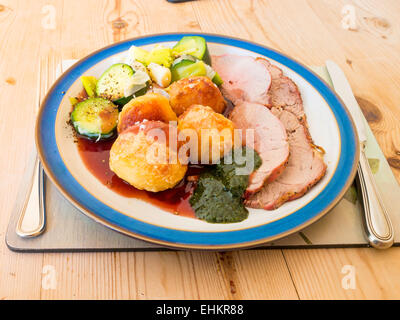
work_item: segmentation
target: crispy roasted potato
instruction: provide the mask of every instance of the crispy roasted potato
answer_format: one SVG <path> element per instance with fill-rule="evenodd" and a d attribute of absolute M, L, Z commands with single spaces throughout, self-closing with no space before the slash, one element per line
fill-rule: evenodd
<path fill-rule="evenodd" d="M 164 96 L 160 94 L 156 93 L 148 93 L 144 95 L 131 100 L 130 102 L 125 105 L 119 115 L 118 126 L 118 132 L 120 133 L 129 127 L 135 124 L 144 120 L 152 121 L 161 121 L 167 123 L 170 121 L 177 121 L 177 117 L 170 105 L 168 99 Z"/>
<path fill-rule="evenodd" d="M 193 105 L 182 114 L 178 119 L 178 129 L 181 136 L 183 135 L 187 137 L 186 141 L 190 146 L 189 154 L 190 158 L 190 162 L 195 163 L 207 164 L 218 163 L 219 159 L 231 150 L 233 146 L 234 126 L 232 122 L 221 114 L 217 113 L 211 108 L 207 106 L 197 105 Z"/>
<path fill-rule="evenodd" d="M 172 129 L 177 127 L 158 121 L 146 121 L 132 126 L 123 131 L 114 142 L 110 151 L 109 165 L 111 170 L 119 177 L 138 189 L 156 192 L 165 190 L 174 187 L 178 182 L 182 180 L 187 170 L 187 165 L 181 162 L 178 156 L 178 148 L 169 145 L 170 141 L 169 136 Z"/>
<path fill-rule="evenodd" d="M 170 104 L 175 113 L 179 116 L 188 108 L 195 104 L 210 106 L 215 112 L 222 113 L 225 109 L 226 103 L 219 89 L 209 78 L 202 76 L 198 76 L 196 77 L 190 77 L 182 79 L 171 84 L 166 90 L 170 96 Z"/>

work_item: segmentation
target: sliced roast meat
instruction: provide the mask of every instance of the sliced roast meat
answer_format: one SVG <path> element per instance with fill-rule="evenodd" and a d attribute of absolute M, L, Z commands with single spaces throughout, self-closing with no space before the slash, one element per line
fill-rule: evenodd
<path fill-rule="evenodd" d="M 212 57 L 212 65 L 214 70 L 219 74 L 223 81 L 221 89 L 224 96 L 231 101 L 235 105 L 241 101 L 245 101 L 267 105 L 271 102 L 268 93 L 271 83 L 271 76 L 267 67 L 252 57 L 247 56 L 231 55 L 225 54 L 227 55 L 215 56 Z"/>
<path fill-rule="evenodd" d="M 287 201 L 296 199 L 302 196 L 324 176 L 326 171 L 326 166 L 319 151 L 314 147 L 308 137 L 308 131 L 305 126 L 301 124 L 297 117 L 293 113 L 286 110 L 272 108 L 271 110 L 281 121 L 285 127 L 288 134 L 290 153 L 288 164 L 284 171 L 277 179 L 270 183 L 266 183 L 260 191 L 252 195 L 245 200 L 245 205 L 254 208 L 262 208 L 268 210 L 272 210 L 277 208 Z"/>
<path fill-rule="evenodd" d="M 299 120 L 303 125 L 307 126 L 306 118 L 304 110 L 303 103 L 300 92 L 296 84 L 289 78 L 285 76 L 280 68 L 272 64 L 267 60 L 263 58 L 257 58 L 257 61 L 263 64 L 269 70 L 272 79 L 270 88 L 268 94 L 270 98 L 270 107 L 282 108 L 284 110 L 292 112 Z M 311 137 L 308 135 L 309 139 Z"/>
<path fill-rule="evenodd" d="M 242 101 L 235 106 L 229 117 L 233 122 L 236 128 L 242 129 L 243 144 L 253 149 L 258 153 L 262 160 L 261 166 L 250 175 L 248 188 L 246 190 L 245 196 L 256 192 L 261 189 L 265 182 L 269 183 L 278 177 L 285 167 L 287 163 L 289 155 L 289 147 L 287 134 L 285 128 L 280 120 L 264 105 Z M 254 135 L 248 135 L 249 139 L 246 140 L 246 130 L 253 130 Z M 254 139 L 249 138 L 254 136 Z"/>

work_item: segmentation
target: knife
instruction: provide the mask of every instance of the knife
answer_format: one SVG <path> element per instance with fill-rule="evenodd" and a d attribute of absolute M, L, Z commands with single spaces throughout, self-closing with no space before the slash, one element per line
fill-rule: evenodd
<path fill-rule="evenodd" d="M 327 60 L 326 66 L 335 90 L 344 102 L 352 117 L 358 134 L 360 146 L 360 158 L 357 171 L 357 186 L 362 195 L 364 212 L 363 219 L 364 229 L 370 245 L 378 249 L 385 249 L 392 246 L 394 239 L 393 227 L 376 184 L 367 158 L 365 152 L 365 147 L 367 139 L 365 124 L 361 110 L 354 96 L 350 85 L 345 75 L 338 65 L 332 61 Z"/>

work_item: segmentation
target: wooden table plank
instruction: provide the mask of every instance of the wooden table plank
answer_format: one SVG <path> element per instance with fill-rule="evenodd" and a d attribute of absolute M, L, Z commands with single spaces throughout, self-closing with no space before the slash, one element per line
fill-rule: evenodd
<path fill-rule="evenodd" d="M 220 33 L 259 42 L 289 54 L 305 64 L 322 64 L 327 58 L 336 60 L 345 71 L 368 116 L 372 128 L 398 179 L 400 179 L 400 109 L 398 105 L 400 94 L 399 22 L 396 15 L 400 8 L 398 0 L 339 1 L 305 0 L 243 1 L 239 0 L 197 1 L 174 5 L 164 0 L 136 1 L 59 0 L 45 1 L 0 0 L 0 99 L 4 102 L 0 112 L 1 119 L 6 119 L 0 127 L 0 142 L 7 152 L 7 157 L 0 157 L 0 202 L 3 213 L 0 217 L 0 235 L 4 235 L 19 182 L 33 143 L 32 138 L 34 123 L 34 99 L 38 56 L 62 54 L 62 58 L 79 58 L 112 42 L 144 34 L 179 31 L 198 31 Z M 159 298 L 184 299 L 248 299 L 375 298 L 399 298 L 400 269 L 398 248 L 382 252 L 369 249 L 281 250 L 262 251 L 258 250 L 223 253 L 197 252 L 18 254 L 9 251 L 3 241 L 0 245 L 0 298 L 73 298 L 136 299 Z M 349 3 L 356 9 L 359 31 L 349 31 L 341 27 L 342 7 Z M 356 289 L 343 290 L 341 283 L 344 276 L 341 271 L 345 265 L 354 266 L 356 271 Z M 55 29 L 48 29 L 50 8 L 55 8 Z M 52 282 L 46 282 L 54 270 L 56 278 L 56 289 L 51 289 Z"/>
<path fill-rule="evenodd" d="M 284 250 L 284 255 L 287 261 L 297 290 L 301 299 L 400 299 L 400 248 L 394 248 L 384 251 L 373 249 L 338 249 Z M 353 288 L 348 279 L 354 270 L 354 277 L 355 285 Z"/>
<path fill-rule="evenodd" d="M 0 157 L 0 206 L 2 210 L 0 217 L 0 235 L 4 239 L 9 217 L 21 178 L 21 174 L 27 157 L 33 145 L 34 110 L 36 75 L 35 76 L 36 63 L 32 63 L 38 57 L 39 43 L 30 33 L 26 26 L 26 16 L 20 14 L 25 11 L 22 1 L 0 1 L 2 6 L 0 12 L 0 39 L 1 43 L 0 58 L 0 97 L 2 104 L 0 115 L 2 122 L 0 129 L 0 145 L 7 151 L 5 156 Z M 0 299 L 11 298 L 39 298 L 43 255 L 24 255 L 12 253 L 6 248 L 5 241 L 0 242 Z M 38 18 L 38 14 L 31 17 Z M 33 28 L 37 29 L 36 24 Z"/>

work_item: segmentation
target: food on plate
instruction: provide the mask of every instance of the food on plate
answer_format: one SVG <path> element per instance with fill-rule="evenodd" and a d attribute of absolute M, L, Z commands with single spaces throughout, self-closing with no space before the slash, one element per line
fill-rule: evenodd
<path fill-rule="evenodd" d="M 130 79 L 133 77 L 134 71 L 131 66 L 122 63 L 118 63 L 113 65 L 106 70 L 99 79 L 97 83 L 96 90 L 96 94 L 101 97 L 113 101 L 115 101 L 124 97 L 124 91 Z"/>
<path fill-rule="evenodd" d="M 147 66 L 151 63 L 155 63 L 163 66 L 169 68 L 173 60 L 171 48 L 161 45 L 155 45 L 152 50 L 148 51 L 142 48 L 134 46 L 131 47 L 128 52 L 128 56 L 126 60 L 127 65 L 133 63 L 131 62 L 137 61 Z"/>
<path fill-rule="evenodd" d="M 133 60 L 126 64 L 129 64 L 135 72 L 137 72 L 139 71 L 146 74 L 148 71 L 145 65 L 139 61 Z M 147 77 L 146 81 L 149 80 Z"/>
<path fill-rule="evenodd" d="M 205 63 L 202 61 L 197 61 L 194 59 L 186 58 L 176 59 L 171 68 L 172 82 L 174 82 L 185 78 L 199 76 L 207 76 L 207 69 Z"/>
<path fill-rule="evenodd" d="M 137 97 L 141 96 L 147 93 L 149 89 L 147 88 L 149 87 L 143 87 L 137 91 L 133 94 L 129 94 L 124 97 L 119 99 L 113 102 L 121 108 L 134 98 Z M 135 84 L 134 86 L 136 86 Z"/>
<path fill-rule="evenodd" d="M 239 168 L 245 169 L 246 165 L 246 161 L 238 161 L 234 156 L 235 152 L 231 152 L 233 162 L 225 163 L 223 158 L 221 163 L 216 165 L 210 170 L 200 175 L 197 185 L 189 201 L 195 212 L 197 217 L 208 222 L 217 223 L 230 223 L 244 221 L 248 216 L 248 211 L 243 204 L 242 197 L 245 190 L 248 184 L 249 174 L 237 174 L 236 170 Z M 261 164 L 261 160 L 258 155 L 254 150 L 244 147 L 239 147 L 240 157 L 252 161 L 253 165 L 251 171 L 258 168 Z"/>
<path fill-rule="evenodd" d="M 168 86 L 171 82 L 171 73 L 170 69 L 161 65 L 154 63 L 150 63 L 148 66 L 149 71 L 151 79 L 159 86 L 164 88 Z"/>
<path fill-rule="evenodd" d="M 96 91 L 97 96 L 110 100 L 119 105 L 124 105 L 132 99 L 134 95 L 144 94 L 143 89 L 145 89 L 150 78 L 148 74 L 139 69 L 135 70 L 129 65 L 122 63 L 117 63 L 108 68 L 101 76 L 97 82 Z"/>
<path fill-rule="evenodd" d="M 213 65 L 222 77 L 224 81 L 222 91 L 235 105 L 230 118 L 236 115 L 241 110 L 236 108 L 243 105 L 242 100 L 249 102 L 256 100 L 260 102 L 259 108 L 264 106 L 273 109 L 273 112 L 285 126 L 289 140 L 289 158 L 287 166 L 278 167 L 271 179 L 267 179 L 258 193 L 256 187 L 245 193 L 246 199 L 245 204 L 251 207 L 271 210 L 276 208 L 286 201 L 296 199 L 304 194 L 324 176 L 326 169 L 322 156 L 314 145 L 308 129 L 300 92 L 294 82 L 283 74 L 281 69 L 273 65 L 269 61 L 262 58 L 239 57 L 234 55 L 224 55 L 217 57 L 213 57 Z M 244 65 L 248 66 L 253 65 L 253 75 L 249 78 L 238 78 L 238 70 L 244 70 Z M 260 122 L 250 120 L 245 126 L 256 130 L 260 128 Z M 261 72 L 268 72 L 264 86 L 269 88 L 266 91 L 259 86 L 262 82 Z M 264 167 L 272 157 L 263 157 L 260 151 L 261 160 L 262 158 Z M 245 120 L 239 116 L 235 125 L 240 126 Z M 305 149 L 308 156 L 302 157 L 302 153 Z M 294 118 L 297 122 L 287 121 Z M 249 188 L 253 187 L 250 180 Z M 255 172 L 252 177 L 258 177 Z M 263 121 L 264 126 L 269 125 Z M 245 88 L 246 92 L 241 92 Z M 258 113 L 254 109 L 254 114 Z M 265 138 L 265 134 L 260 136 Z M 258 172 L 262 172 L 261 167 Z M 261 184 L 256 184 L 258 188 Z M 255 70 L 258 70 L 257 76 Z M 299 127 L 293 124 L 297 123 Z"/>
<path fill-rule="evenodd" d="M 95 98 L 89 98 L 81 102 L 79 102 L 75 105 L 70 117 L 71 122 L 77 133 L 84 137 L 97 140 L 110 138 L 114 135 L 118 119 L 118 108 L 112 102 L 102 98 L 97 97 Z"/>
<path fill-rule="evenodd" d="M 270 183 L 280 175 L 285 168 L 289 157 L 289 146 L 287 134 L 285 128 L 280 120 L 266 107 L 259 104 L 247 102 L 241 102 L 234 107 L 229 117 L 232 121 L 236 128 L 244 130 L 242 136 L 244 145 L 256 150 L 262 160 L 261 166 L 250 175 L 249 184 L 246 190 L 247 195 L 254 193 L 261 189 L 264 183 Z M 246 141 L 246 134 L 249 135 L 249 141 Z"/>
<path fill-rule="evenodd" d="M 205 76 L 212 80 L 216 85 L 220 86 L 223 82 L 221 78 L 217 72 L 209 65 L 208 65 L 203 61 L 199 60 L 195 57 L 190 55 L 183 55 L 176 59 L 175 59 L 171 66 L 172 82 L 180 80 L 188 77 L 199 76 Z"/>
<path fill-rule="evenodd" d="M 152 121 L 161 121 L 167 123 L 171 121 L 177 121 L 177 117 L 170 105 L 168 99 L 164 96 L 160 94 L 156 93 L 148 93 L 144 95 L 133 99 L 123 107 L 119 115 L 118 126 L 118 132 L 121 133 L 122 132 L 131 126 L 136 124 L 144 120 Z"/>
<path fill-rule="evenodd" d="M 282 70 L 278 67 L 270 63 L 267 59 L 261 58 L 257 58 L 257 61 L 261 62 L 267 67 L 270 72 L 272 81 L 271 82 L 271 86 L 268 92 L 270 99 L 270 107 L 282 108 L 295 114 L 298 119 L 303 125 L 307 125 L 305 112 L 304 111 L 303 103 L 300 92 L 296 84 L 289 78 L 284 75 Z"/>
<path fill-rule="evenodd" d="M 225 110 L 226 102 L 217 86 L 207 77 L 190 77 L 172 83 L 166 90 L 170 97 L 170 103 L 172 108 L 178 116 L 182 114 L 188 108 L 194 104 L 198 104 L 211 107 L 216 112 L 221 113 Z"/>
<path fill-rule="evenodd" d="M 319 148 L 315 146 L 309 132 L 300 91 L 296 84 L 284 74 L 282 70 L 264 58 L 226 54 L 212 57 L 212 62 L 205 38 L 197 36 L 186 36 L 173 46 L 157 45 L 148 50 L 134 46 L 130 48 L 123 62 L 113 64 L 98 78 L 87 74 L 80 78 L 85 91 L 74 97 L 69 97 L 73 110 L 70 115 L 71 123 L 78 134 L 78 139 L 94 145 L 107 138 L 107 152 L 103 152 L 101 168 L 106 165 L 108 176 L 133 190 L 144 190 L 154 196 L 143 197 L 147 199 L 160 195 L 158 199 L 164 199 L 176 203 L 184 200 L 184 207 L 199 219 L 214 223 L 230 223 L 242 221 L 248 217 L 248 207 L 274 210 L 285 202 L 301 197 L 324 176 L 327 168 Z M 232 102 L 228 109 L 226 99 Z M 115 180 L 107 180 L 112 185 Z"/>
<path fill-rule="evenodd" d="M 93 97 L 96 95 L 96 91 L 97 81 L 96 77 L 92 76 L 82 76 L 81 79 L 82 84 L 88 96 L 89 97 Z"/>
<path fill-rule="evenodd" d="M 145 63 L 147 66 L 151 63 L 155 63 L 165 67 L 168 68 L 170 67 L 173 60 L 171 48 L 161 45 L 156 45 L 149 53 L 147 57 L 146 58 Z"/>
<path fill-rule="evenodd" d="M 78 102 L 79 104 L 79 102 L 78 98 L 74 97 L 69 97 L 69 100 L 72 107 L 74 107 Z"/>
<path fill-rule="evenodd" d="M 315 148 L 308 137 L 307 128 L 299 122 L 295 114 L 285 110 L 273 108 L 272 111 L 283 123 L 288 133 L 289 139 L 290 155 L 287 167 L 279 177 L 271 183 L 265 184 L 262 189 L 245 200 L 245 204 L 253 208 L 262 208 L 268 210 L 272 210 L 277 208 L 287 201 L 293 200 L 302 196 L 324 176 L 327 167 L 323 160 L 322 155 L 317 148 Z"/>
<path fill-rule="evenodd" d="M 111 170 L 119 177 L 138 189 L 154 192 L 162 191 L 173 187 L 183 179 L 187 170 L 187 165 L 183 163 L 178 157 L 176 148 L 170 148 L 170 141 L 169 137 L 170 125 L 164 123 L 159 121 L 146 121 L 130 127 L 118 135 L 118 137 L 113 144 L 110 151 L 109 165 Z"/>
<path fill-rule="evenodd" d="M 272 80 L 271 87 L 268 93 L 271 102 L 270 106 L 272 111 L 283 123 L 288 133 L 290 153 L 288 166 L 276 180 L 270 184 L 265 184 L 263 188 L 257 193 L 247 198 L 245 204 L 254 208 L 263 208 L 267 210 L 272 210 L 277 208 L 285 202 L 299 198 L 303 195 L 325 175 L 327 167 L 323 160 L 323 156 L 320 151 L 313 143 L 312 138 L 309 132 L 300 91 L 294 82 L 289 78 L 284 75 L 281 69 L 273 65 L 268 60 L 261 58 L 256 59 L 264 64 L 271 73 Z"/>
<path fill-rule="evenodd" d="M 271 75 L 266 66 L 252 57 L 246 56 L 230 55 L 215 56 L 212 57 L 213 67 L 222 79 L 223 83 L 221 87 L 224 96 L 231 101 L 234 105 L 241 101 L 244 101 L 268 105 L 270 102 L 268 91 L 271 85 Z"/>
<path fill-rule="evenodd" d="M 148 54 L 149 56 L 149 51 L 146 50 L 140 47 L 139 47 L 132 45 L 128 51 L 127 56 L 125 60 L 125 63 L 129 65 L 132 65 L 132 63 L 137 62 L 142 63 L 140 64 L 146 65 Z"/>
<path fill-rule="evenodd" d="M 211 60 L 208 48 L 206 41 L 203 37 L 197 36 L 184 36 L 172 49 L 172 54 L 175 56 L 190 55 L 200 60 L 202 60 L 207 64 L 211 65 Z"/>
<path fill-rule="evenodd" d="M 211 107 L 200 105 L 193 105 L 184 112 L 178 119 L 178 128 L 181 134 L 186 136 L 190 141 L 192 148 L 189 150 L 190 154 L 190 161 L 193 163 L 209 164 L 218 162 L 224 155 L 230 152 L 233 146 L 234 127 L 233 122 L 216 112 Z"/>

